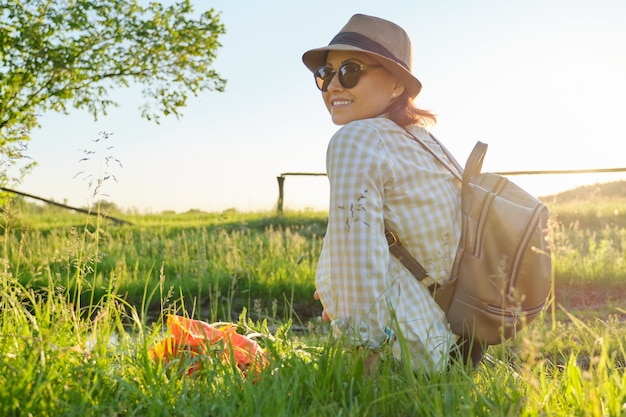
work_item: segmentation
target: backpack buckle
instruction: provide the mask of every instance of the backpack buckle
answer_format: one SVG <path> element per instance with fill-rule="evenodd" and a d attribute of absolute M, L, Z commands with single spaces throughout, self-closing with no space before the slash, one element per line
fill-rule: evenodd
<path fill-rule="evenodd" d="M 395 246 L 398 242 L 397 236 L 392 232 L 388 230 L 385 230 L 385 235 L 389 247 Z"/>

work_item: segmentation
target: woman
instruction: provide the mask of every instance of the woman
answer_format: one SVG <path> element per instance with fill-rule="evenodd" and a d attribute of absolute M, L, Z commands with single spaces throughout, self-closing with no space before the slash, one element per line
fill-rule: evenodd
<path fill-rule="evenodd" d="M 437 121 L 434 115 L 413 105 L 422 83 L 412 74 L 412 45 L 405 31 L 394 23 L 375 17 L 358 14 L 353 16 L 328 46 L 307 51 L 301 59 L 314 74 L 317 86 L 334 123 L 342 126 L 331 139 L 327 152 L 327 172 L 330 184 L 330 200 L 328 226 L 316 275 L 316 297 L 323 304 L 323 320 L 330 320 L 335 334 L 343 337 L 354 346 L 372 350 L 374 360 L 379 350 L 388 344 L 395 359 L 409 358 L 414 369 L 428 371 L 443 370 L 447 364 L 450 348 L 457 338 L 449 331 L 444 313 L 435 302 L 428 289 L 432 284 L 444 284 L 449 278 L 460 235 L 460 183 L 412 135 L 417 136 L 445 160 L 445 155 L 423 126 Z M 394 230 L 407 249 L 428 271 L 429 277 L 420 282 L 390 253 L 385 228 Z"/>

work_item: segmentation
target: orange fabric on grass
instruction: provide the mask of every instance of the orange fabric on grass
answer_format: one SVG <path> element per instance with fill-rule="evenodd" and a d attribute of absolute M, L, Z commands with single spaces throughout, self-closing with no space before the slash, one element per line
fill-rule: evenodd
<path fill-rule="evenodd" d="M 149 353 L 152 358 L 167 363 L 172 359 L 186 355 L 196 356 L 207 353 L 211 347 L 221 342 L 224 344 L 220 359 L 229 363 L 234 359 L 237 366 L 244 374 L 251 371 L 255 373 L 259 372 L 266 366 L 268 362 L 264 352 L 257 342 L 246 336 L 236 333 L 236 325 L 232 324 L 216 327 L 203 321 L 191 319 L 175 315 L 168 315 L 167 322 L 168 330 L 171 336 L 151 347 Z M 196 362 L 188 369 L 188 375 L 199 369 L 200 363 Z"/>

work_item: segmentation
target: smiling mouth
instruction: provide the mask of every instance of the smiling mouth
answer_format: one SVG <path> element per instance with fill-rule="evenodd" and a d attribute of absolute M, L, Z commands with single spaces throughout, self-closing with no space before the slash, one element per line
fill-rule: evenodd
<path fill-rule="evenodd" d="M 333 107 L 340 106 L 348 105 L 353 103 L 353 101 L 347 100 L 336 100 L 331 102 Z"/>

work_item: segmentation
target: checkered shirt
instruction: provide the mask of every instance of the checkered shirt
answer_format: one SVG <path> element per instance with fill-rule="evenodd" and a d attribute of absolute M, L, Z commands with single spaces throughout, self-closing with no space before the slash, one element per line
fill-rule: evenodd
<path fill-rule="evenodd" d="M 442 284 L 449 278 L 460 235 L 460 184 L 451 173 L 401 127 L 385 117 L 353 121 L 338 130 L 329 143 L 326 163 L 330 189 L 329 220 L 316 275 L 316 289 L 336 335 L 346 338 L 349 344 L 377 349 L 390 343 L 393 355 L 399 359 L 403 349 L 409 353 L 413 368 L 438 369 L 447 363 L 448 351 L 455 338 L 448 328 L 444 313 L 434 301 L 427 288 L 435 281 Z M 385 226 L 395 231 L 407 249 L 428 271 L 430 277 L 420 283 L 411 274 L 390 252 L 384 233 Z M 411 126 L 407 128 L 448 160 L 423 127 Z"/>

